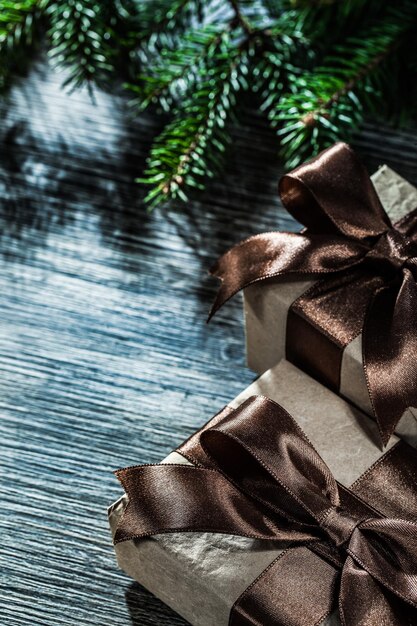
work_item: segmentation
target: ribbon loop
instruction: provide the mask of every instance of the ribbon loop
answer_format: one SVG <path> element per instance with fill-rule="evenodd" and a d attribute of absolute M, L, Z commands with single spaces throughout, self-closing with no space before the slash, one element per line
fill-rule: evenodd
<path fill-rule="evenodd" d="M 300 166 L 282 178 L 279 185 L 279 190 L 283 204 L 292 215 L 312 232 L 338 234 L 358 240 L 374 237 L 381 234 L 391 227 L 391 223 L 382 206 L 366 171 L 351 148 L 346 143 L 337 143 L 310 161 Z"/>
<path fill-rule="evenodd" d="M 396 228 L 391 228 L 380 236 L 375 244 L 369 251 L 366 256 L 366 261 L 375 267 L 375 269 L 383 274 L 386 273 L 388 278 L 390 270 L 396 273 L 404 267 L 408 262 L 417 256 L 417 244 L 408 238 Z"/>
<path fill-rule="evenodd" d="M 351 618 L 355 603 L 378 601 L 384 608 L 386 604 L 384 589 L 406 604 L 417 608 L 417 523 L 409 521 L 385 518 L 348 489 L 339 485 L 326 465 L 295 421 L 284 409 L 268 398 L 253 396 L 213 427 L 201 431 L 201 444 L 213 462 L 213 468 L 178 465 L 141 466 L 119 470 L 117 474 L 128 494 L 129 502 L 117 528 L 115 542 L 167 532 L 220 532 L 279 542 L 286 541 L 293 543 L 308 542 L 308 547 L 325 558 L 337 561 L 342 568 L 340 603 L 340 613 L 343 624 L 355 624 Z M 372 596 L 363 591 L 363 597 L 356 597 L 355 589 L 362 589 L 363 579 L 372 590 Z M 379 626 L 379 622 L 373 619 L 361 623 L 371 626 Z M 334 548 L 340 548 L 337 558 L 331 558 Z M 271 619 L 268 624 L 277 626 L 283 622 Z M 399 626 L 400 622 L 395 619 L 392 626 Z M 323 536 L 329 539 L 323 544 Z"/>
<path fill-rule="evenodd" d="M 330 505 L 337 507 L 340 502 L 337 484 L 328 467 L 317 453 L 311 456 L 310 451 L 312 447 L 306 436 L 293 419 L 283 408 L 267 398 L 260 396 L 251 396 L 235 412 L 232 419 L 202 433 L 200 440 L 203 448 L 223 473 L 248 495 L 271 508 L 282 517 L 308 527 L 323 518 Z M 252 428 L 254 419 L 257 423 L 257 429 Z M 272 447 L 274 454 L 270 453 Z"/>
<path fill-rule="evenodd" d="M 301 364 L 331 386 L 337 386 L 340 378 L 343 350 L 350 341 L 340 337 L 356 337 L 361 330 L 365 339 L 362 344 L 364 374 L 368 384 L 369 395 L 383 444 L 387 443 L 406 409 L 417 406 L 417 325 L 416 321 L 417 275 L 417 209 L 393 225 L 381 204 L 367 172 L 352 150 L 345 144 L 336 144 L 311 161 L 289 173 L 281 179 L 279 188 L 284 206 L 308 229 L 300 233 L 266 233 L 254 236 L 235 246 L 219 259 L 211 272 L 223 281 L 208 319 L 234 294 L 254 283 L 274 278 L 301 279 L 314 278 L 329 286 L 329 293 L 322 299 L 314 287 L 306 292 L 292 307 L 287 326 L 287 359 L 293 355 L 297 365 Z M 317 335 L 325 338 L 317 358 L 300 349 L 300 345 L 317 345 Z M 331 362 L 336 377 L 330 375 L 326 362 Z M 348 306 L 353 301 L 357 306 Z"/>

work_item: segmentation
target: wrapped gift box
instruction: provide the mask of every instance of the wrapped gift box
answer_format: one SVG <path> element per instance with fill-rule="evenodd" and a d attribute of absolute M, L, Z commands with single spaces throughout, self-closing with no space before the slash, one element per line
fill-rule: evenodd
<path fill-rule="evenodd" d="M 251 285 L 244 290 L 244 314 L 246 334 L 247 363 L 249 367 L 260 374 L 272 367 L 283 358 L 291 358 L 286 352 L 286 334 L 288 313 L 292 304 L 314 284 L 314 281 L 295 281 L 288 278 L 281 278 Z M 383 166 L 371 177 L 382 204 L 393 223 L 417 208 L 417 189 L 410 184 L 387 166 Z M 340 393 L 368 414 L 373 415 L 362 363 L 362 335 L 359 335 L 344 348 L 340 376 Z M 414 446 L 417 441 L 417 409 L 409 408 L 404 414 L 397 427 L 396 432 Z M 312 367 L 306 362 L 302 364 L 298 358 L 296 364 L 312 375 Z M 312 359 L 317 359 L 317 353 L 312 346 L 310 352 Z"/>
<path fill-rule="evenodd" d="M 227 626 L 232 606 L 242 593 L 286 547 L 277 543 L 226 535 L 194 532 L 160 535 L 145 539 L 124 541 L 115 545 L 118 563 L 122 569 L 195 626 Z M 382 452 L 376 424 L 357 409 L 285 360 L 283 360 L 264 374 L 229 404 L 229 408 L 236 408 L 252 395 L 267 396 L 283 406 L 297 421 L 326 463 L 339 483 L 350 487 L 361 475 L 370 476 L 370 468 L 394 452 L 415 459 L 415 453 L 406 455 L 410 447 L 395 436 L 391 438 L 387 448 Z M 113 535 L 127 503 L 126 494 L 109 508 L 109 520 Z M 165 459 L 166 463 L 187 464 L 187 442 Z M 340 624 L 337 612 L 325 617 L 321 623 L 328 625 Z M 317 555 L 317 570 L 311 574 L 318 575 L 324 562 Z M 296 607 L 298 598 L 290 598 Z M 298 626 L 296 618 L 289 626 Z"/>

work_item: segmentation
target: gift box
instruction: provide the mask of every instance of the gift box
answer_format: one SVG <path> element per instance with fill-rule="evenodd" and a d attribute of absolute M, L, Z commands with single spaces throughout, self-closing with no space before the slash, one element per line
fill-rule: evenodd
<path fill-rule="evenodd" d="M 248 624 L 299 626 L 337 625 L 342 618 L 345 625 L 416 624 L 417 557 L 415 514 L 417 507 L 417 458 L 413 449 L 394 435 L 382 452 L 377 425 L 353 406 L 284 359 L 247 388 L 204 427 L 158 465 L 128 468 L 118 473 L 126 492 L 108 511 L 119 567 L 195 626 L 241 626 Z M 278 483 L 263 486 L 265 462 L 261 459 L 269 445 Z M 383 544 L 392 531 L 401 546 L 401 556 L 391 554 L 382 565 L 367 562 L 393 550 Z M 289 527 L 284 524 L 277 530 L 269 519 L 268 506 L 279 509 L 278 517 L 289 515 Z M 369 533 L 376 532 L 375 525 L 386 524 L 375 544 L 359 547 Z M 329 531 L 332 542 L 310 540 L 309 534 L 323 538 Z M 314 529 L 308 517 L 311 510 L 322 527 Z M 253 439 L 237 447 L 239 437 Z M 354 506 L 346 506 L 345 497 L 355 500 Z M 404 554 L 414 555 L 411 567 Z M 383 517 L 385 522 L 368 522 L 373 518 Z M 217 472 L 214 461 L 225 464 Z M 253 446 L 256 450 L 253 457 L 246 456 Z M 265 508 L 264 495 L 273 502 Z M 352 512 L 365 505 L 366 512 Z M 318 483 L 306 488 L 310 479 Z M 391 564 L 400 562 L 399 571 Z M 177 494 L 178 479 L 182 486 Z"/>
<path fill-rule="evenodd" d="M 268 233 L 252 237 L 234 247 L 222 257 L 212 270 L 223 282 L 212 313 L 239 290 L 243 290 L 247 359 L 248 366 L 261 374 L 284 357 L 378 420 L 382 441 L 386 443 L 393 430 L 412 445 L 417 443 L 417 288 L 417 189 L 385 165 L 370 178 L 352 150 L 344 144 L 337 144 L 306 165 L 283 177 L 280 184 L 281 197 L 287 209 L 307 227 L 300 233 Z"/>

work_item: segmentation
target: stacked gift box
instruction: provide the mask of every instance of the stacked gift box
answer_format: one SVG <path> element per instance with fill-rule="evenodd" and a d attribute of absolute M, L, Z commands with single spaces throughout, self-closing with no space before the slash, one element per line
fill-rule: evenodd
<path fill-rule="evenodd" d="M 280 189 L 284 204 L 306 227 L 300 234 L 267 233 L 238 244 L 217 263 L 214 272 L 223 282 L 213 310 L 243 289 L 248 362 L 261 376 L 159 465 L 127 468 L 117 473 L 126 493 L 108 511 L 119 566 L 195 626 L 257 625 L 314 626 L 336 624 L 371 626 L 417 624 L 417 456 L 413 447 L 417 447 L 417 370 L 415 363 L 417 253 L 413 239 L 417 234 L 417 190 L 385 166 L 370 179 L 351 149 L 340 143 L 282 179 Z"/>

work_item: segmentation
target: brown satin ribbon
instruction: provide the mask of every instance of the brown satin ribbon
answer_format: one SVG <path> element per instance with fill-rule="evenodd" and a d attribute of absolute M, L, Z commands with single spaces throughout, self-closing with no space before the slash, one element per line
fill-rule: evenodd
<path fill-rule="evenodd" d="M 208 319 L 230 298 L 240 290 L 254 283 L 277 277 L 316 277 L 320 280 L 290 308 L 287 326 L 287 358 L 333 388 L 339 389 L 343 348 L 362 332 L 363 363 L 371 402 L 383 442 L 387 443 L 403 413 L 409 407 L 417 407 L 417 209 L 393 225 L 382 207 L 368 174 L 350 147 L 340 142 L 309 162 L 283 177 L 280 182 L 280 195 L 287 210 L 307 228 L 302 233 L 270 232 L 254 236 L 237 245 L 220 258 L 211 272 L 223 281 Z"/>
<path fill-rule="evenodd" d="M 231 534 L 278 542 L 289 542 L 296 545 L 282 554 L 246 591 L 232 608 L 229 626 L 259 625 L 278 626 L 316 626 L 334 609 L 334 599 L 338 594 L 340 618 L 343 626 L 403 626 L 417 623 L 417 525 L 415 518 L 417 465 L 411 453 L 411 471 L 401 473 L 402 463 L 374 465 L 350 490 L 338 484 L 328 468 L 294 420 L 284 409 L 268 398 L 255 396 L 246 401 L 237 409 L 219 414 L 211 425 L 201 431 L 199 441 L 194 438 L 187 443 L 188 455 L 200 464 L 196 466 L 172 465 L 149 465 L 126 468 L 116 472 L 128 496 L 129 501 L 115 534 L 114 543 L 163 533 L 200 531 Z M 407 496 L 404 507 L 392 505 L 385 517 L 374 491 L 366 486 L 367 481 L 381 488 L 380 474 L 384 480 L 397 476 L 400 471 L 401 493 Z M 370 490 L 370 501 L 366 502 L 361 496 Z M 396 454 L 394 448 L 382 458 Z M 407 457 L 408 444 L 401 444 Z"/>

